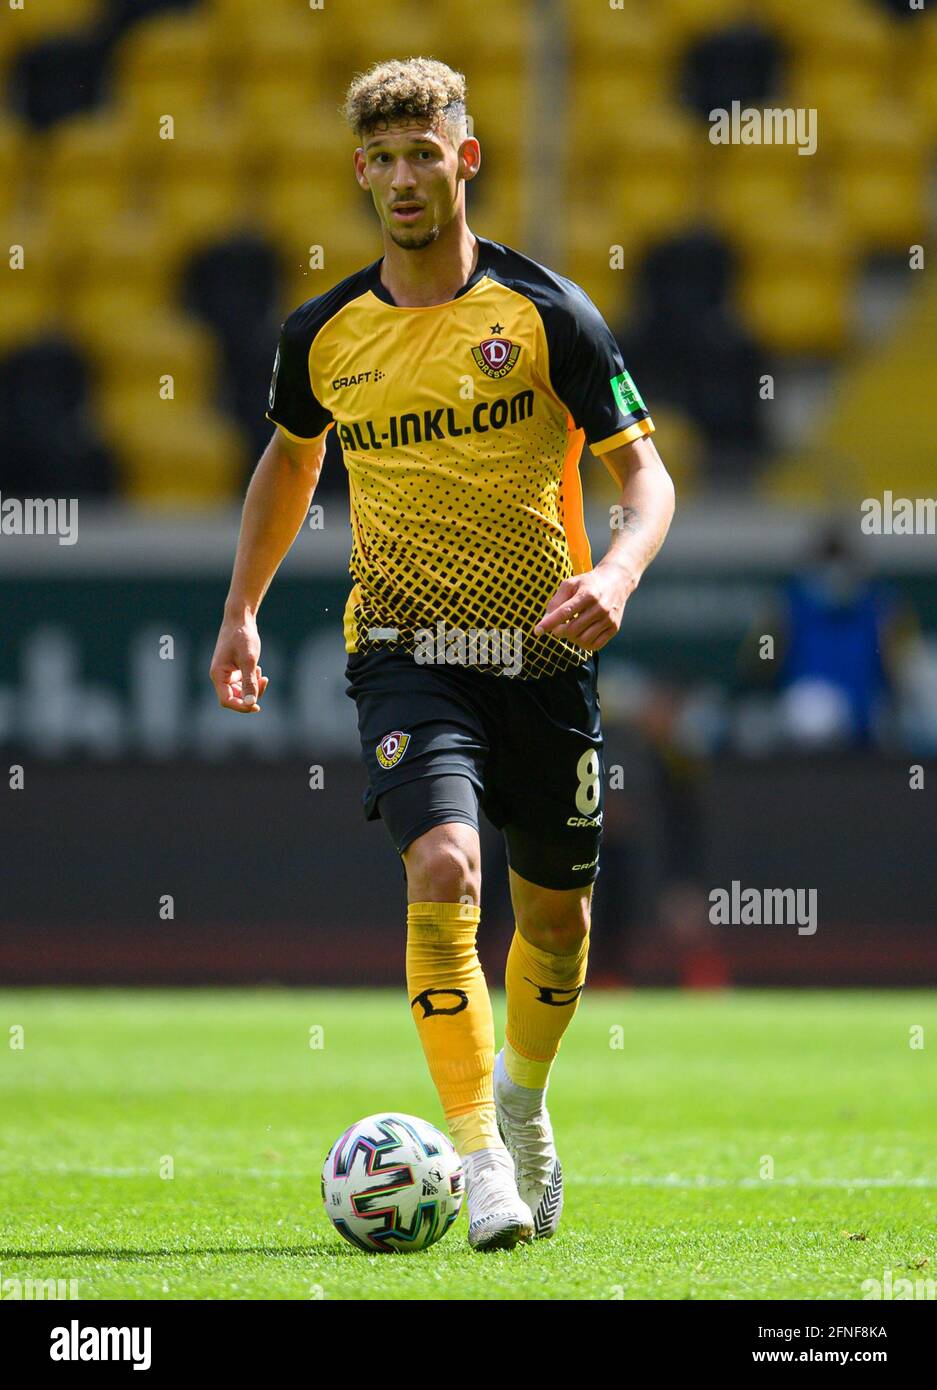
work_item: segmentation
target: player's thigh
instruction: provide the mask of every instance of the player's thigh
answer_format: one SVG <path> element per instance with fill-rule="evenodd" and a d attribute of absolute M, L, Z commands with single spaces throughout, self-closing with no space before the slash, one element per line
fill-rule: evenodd
<path fill-rule="evenodd" d="M 495 780 L 499 814 L 511 870 L 527 884 L 557 893 L 574 893 L 568 902 L 579 902 L 575 892 L 586 889 L 597 877 L 604 810 L 604 766 L 595 656 L 582 666 L 543 680 L 519 683 L 516 692 L 505 689 L 504 731 L 499 741 Z M 545 894 L 540 900 L 542 906 L 558 901 Z"/>
<path fill-rule="evenodd" d="M 443 671 L 418 664 L 404 654 L 371 652 L 350 656 L 347 671 L 350 684 L 346 693 L 355 700 L 362 756 L 369 779 L 363 802 L 366 819 L 373 820 L 382 814 L 378 808 L 387 793 L 413 781 L 445 775 L 465 776 L 481 792 L 489 742 L 481 716 L 463 700 Z M 406 847 L 398 837 L 393 836 L 398 853 Z"/>

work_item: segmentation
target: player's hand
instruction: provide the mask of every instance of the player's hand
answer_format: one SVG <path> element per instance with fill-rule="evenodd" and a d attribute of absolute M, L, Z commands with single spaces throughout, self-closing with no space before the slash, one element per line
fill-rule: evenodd
<path fill-rule="evenodd" d="M 626 602 L 636 586 L 636 580 L 620 566 L 600 563 L 594 569 L 564 580 L 548 603 L 545 614 L 534 627 L 535 636 L 548 633 L 592 651 L 600 650 L 616 635 L 620 628 Z"/>
<path fill-rule="evenodd" d="M 237 620 L 225 620 L 222 625 L 211 662 L 210 675 L 222 707 L 245 713 L 260 712 L 260 700 L 268 686 L 268 678 L 263 676 L 259 661 L 261 645 L 255 621 L 249 614 Z"/>

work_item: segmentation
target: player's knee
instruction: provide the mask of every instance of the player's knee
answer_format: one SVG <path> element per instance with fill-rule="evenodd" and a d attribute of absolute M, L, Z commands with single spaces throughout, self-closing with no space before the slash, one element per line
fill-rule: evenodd
<path fill-rule="evenodd" d="M 551 890 L 542 890 L 530 897 L 528 901 L 516 908 L 516 922 L 521 935 L 532 944 L 550 953 L 566 955 L 577 952 L 589 935 L 591 915 L 591 888 L 586 888 L 579 892 L 562 893 Z"/>
<path fill-rule="evenodd" d="M 411 900 L 416 901 L 458 902 L 469 899 L 476 905 L 480 899 L 480 857 L 476 846 L 472 844 L 470 836 L 450 832 L 449 827 L 438 827 L 415 840 L 403 854 Z"/>

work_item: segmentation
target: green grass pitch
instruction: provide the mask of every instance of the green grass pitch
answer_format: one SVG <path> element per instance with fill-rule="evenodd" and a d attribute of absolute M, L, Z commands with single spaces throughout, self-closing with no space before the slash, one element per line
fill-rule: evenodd
<path fill-rule="evenodd" d="M 80 1299 L 862 1299 L 864 1279 L 937 1277 L 937 1033 L 930 993 L 588 993 L 564 1041 L 551 1084 L 550 1106 L 568 1184 L 564 1221 L 555 1239 L 485 1256 L 469 1251 L 465 1210 L 442 1242 L 422 1254 L 369 1256 L 352 1249 L 332 1230 L 319 1201 L 319 1170 L 327 1149 L 347 1124 L 384 1107 L 442 1121 L 403 991 L 8 991 L 0 995 L 0 1278 L 75 1279 Z M 500 1043 L 504 996 L 494 996 Z M 920 1025 L 925 1046 L 911 1046 Z"/>

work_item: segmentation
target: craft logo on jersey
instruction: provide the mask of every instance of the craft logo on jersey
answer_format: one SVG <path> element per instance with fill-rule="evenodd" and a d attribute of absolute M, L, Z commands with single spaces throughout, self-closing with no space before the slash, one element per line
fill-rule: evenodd
<path fill-rule="evenodd" d="M 392 768 L 403 756 L 408 746 L 411 736 L 407 733 L 400 731 L 392 731 L 382 738 L 376 749 L 376 756 L 381 766 L 386 769 Z"/>
<path fill-rule="evenodd" d="M 501 337 L 491 337 L 484 340 L 477 346 L 472 348 L 472 353 L 477 365 L 488 376 L 494 378 L 502 378 L 512 370 L 518 359 L 521 346 Z"/>

